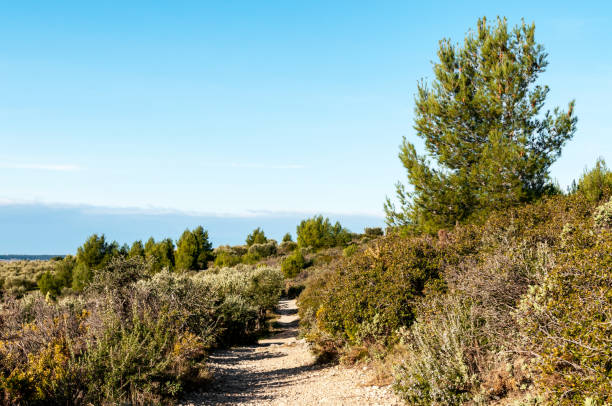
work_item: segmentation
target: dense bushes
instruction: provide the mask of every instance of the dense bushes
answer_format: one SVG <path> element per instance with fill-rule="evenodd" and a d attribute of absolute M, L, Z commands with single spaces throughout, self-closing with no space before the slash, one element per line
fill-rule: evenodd
<path fill-rule="evenodd" d="M 394 235 L 380 240 L 365 251 L 351 256 L 335 270 L 323 286 L 316 292 L 317 300 L 305 296 L 299 300 L 307 301 L 315 308 L 302 307 L 303 325 L 308 331 L 307 335 L 310 340 L 318 344 L 322 351 L 339 353 L 345 345 L 351 346 L 378 343 L 389 344 L 397 339 L 397 328 L 410 324 L 414 318 L 413 305 L 416 298 L 422 294 L 426 286 L 434 286 L 439 275 L 439 256 L 434 241 L 429 238 L 414 238 L 407 245 L 401 237 Z"/>
<path fill-rule="evenodd" d="M 0 261 L 0 298 L 3 293 L 12 296 L 21 296 L 27 292 L 36 288 L 38 280 L 47 272 L 52 271 L 55 265 L 56 261 L 50 261 L 34 260 L 32 261 L 21 260 L 17 261 Z"/>
<path fill-rule="evenodd" d="M 463 225 L 439 232 L 437 238 L 384 236 L 346 258 L 331 270 L 311 275 L 300 298 L 301 331 L 320 354 L 335 354 L 346 360 L 358 353 L 376 357 L 386 357 L 386 363 L 394 365 L 395 388 L 408 404 L 449 405 L 464 403 L 487 404 L 508 396 L 515 398 L 534 396 L 545 404 L 582 404 L 588 400 L 594 404 L 610 403 L 612 369 L 609 337 L 612 303 L 612 242 L 606 216 L 609 210 L 607 203 L 596 208 L 583 193 L 568 196 L 558 196 L 491 215 L 482 225 Z"/>
<path fill-rule="evenodd" d="M 589 398 L 601 404 L 612 402 L 612 233 L 605 231 L 595 237 L 593 242 L 586 247 L 581 243 L 575 244 L 566 252 L 557 257 L 555 266 L 543 276 L 541 283 L 532 287 L 520 304 L 518 319 L 529 349 L 539 355 L 533 360 L 538 370 L 537 382 L 542 390 L 548 393 L 555 403 L 571 405 L 585 402 Z"/>
<path fill-rule="evenodd" d="M 215 273 L 190 276 L 161 272 L 152 275 L 151 265 L 135 258 L 127 260 L 112 260 L 108 266 L 96 273 L 82 295 L 62 299 L 57 303 L 46 301 L 38 294 L 22 300 L 8 299 L 0 305 L 0 397 L 5 404 L 104 404 L 117 403 L 150 404 L 175 396 L 191 384 L 208 377 L 204 362 L 205 351 L 213 346 L 243 341 L 263 330 L 266 311 L 274 306 L 282 290 L 282 277 L 278 271 L 267 269 L 245 271 L 227 270 Z"/>

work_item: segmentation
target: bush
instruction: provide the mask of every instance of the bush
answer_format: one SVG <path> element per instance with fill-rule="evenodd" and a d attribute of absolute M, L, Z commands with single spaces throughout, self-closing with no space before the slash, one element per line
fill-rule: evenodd
<path fill-rule="evenodd" d="M 274 240 L 269 240 L 264 243 L 255 243 L 250 246 L 248 250 L 248 254 L 252 255 L 258 258 L 265 258 L 276 254 L 277 250 L 277 242 Z"/>
<path fill-rule="evenodd" d="M 286 278 L 293 278 L 298 275 L 301 271 L 306 265 L 306 261 L 300 249 L 296 249 L 293 254 L 289 256 L 282 262 L 281 267 L 281 271 Z"/>
<path fill-rule="evenodd" d="M 278 253 L 281 254 L 288 254 L 294 252 L 297 247 L 297 243 L 296 243 L 292 241 L 284 241 L 279 245 L 278 249 Z"/>
<path fill-rule="evenodd" d="M 612 197 L 608 202 L 596 208 L 593 217 L 596 228 L 601 229 L 612 229 Z"/>
<path fill-rule="evenodd" d="M 345 257 L 349 257 L 353 255 L 357 252 L 358 248 L 358 246 L 354 244 L 352 244 L 343 249 L 343 256 Z"/>
<path fill-rule="evenodd" d="M 313 294 L 313 290 L 307 289 L 299 299 L 313 307 L 310 311 L 316 318 L 313 325 L 306 325 L 308 317 L 303 324 L 308 338 L 321 348 L 326 347 L 327 351 L 338 352 L 346 345 L 351 346 L 379 343 L 385 346 L 392 344 L 397 340 L 397 330 L 402 326 L 409 326 L 414 318 L 413 303 L 426 287 L 439 277 L 439 263 L 438 252 L 433 241 L 428 238 L 419 238 L 407 239 L 395 235 L 385 237 L 364 251 L 357 253 L 339 264 L 316 294 L 318 300 L 313 300 L 307 296 Z"/>
<path fill-rule="evenodd" d="M 458 405 L 474 398 L 474 392 L 478 387 L 477 361 L 473 359 L 483 353 L 479 347 L 484 343 L 478 319 L 474 314 L 469 301 L 458 297 L 447 298 L 443 303 L 437 303 L 437 311 L 429 311 L 427 317 L 419 317 L 410 329 L 402 329 L 400 336 L 405 352 L 401 363 L 396 367 L 394 387 L 400 396 L 410 405 Z"/>
<path fill-rule="evenodd" d="M 27 292 L 36 289 L 38 280 L 47 272 L 51 272 L 55 266 L 55 262 L 51 261 L 35 260 L 18 260 L 14 261 L 0 261 L 0 297 L 3 294 L 21 297 Z"/>
<path fill-rule="evenodd" d="M 90 283 L 81 295 L 61 299 L 57 302 L 47 302 L 39 294 L 20 299 L 7 299 L 0 303 L 0 399 L 7 404 L 155 404 L 166 403 L 191 385 L 199 385 L 208 376 L 204 364 L 205 351 L 217 345 L 229 345 L 251 339 L 266 329 L 265 316 L 267 311 L 274 307 L 281 293 L 283 279 L 279 271 L 270 269 L 244 270 L 227 269 L 216 273 L 201 273 L 191 276 L 163 271 L 152 275 L 150 263 L 136 257 L 128 260 L 112 259 L 108 266 L 94 274 Z"/>
<path fill-rule="evenodd" d="M 532 287 L 521 303 L 518 314 L 519 324 L 528 344 L 528 350 L 539 355 L 533 360 L 539 371 L 537 379 L 540 388 L 553 403 L 570 405 L 586 403 L 589 398 L 596 404 L 612 403 L 612 346 L 610 340 L 612 336 L 612 297 L 611 293 L 612 279 L 612 234 L 605 232 L 590 246 L 575 246 L 560 256 L 551 271 L 545 275 L 541 283 Z"/>
<path fill-rule="evenodd" d="M 233 267 L 241 262 L 241 256 L 238 256 L 228 251 L 217 251 L 216 256 L 214 261 L 214 265 L 218 267 Z"/>
<path fill-rule="evenodd" d="M 380 227 L 376 227 L 370 228 L 366 227 L 364 230 L 364 234 L 367 236 L 372 237 L 376 237 L 383 236 L 384 234 L 384 232 L 382 228 Z"/>

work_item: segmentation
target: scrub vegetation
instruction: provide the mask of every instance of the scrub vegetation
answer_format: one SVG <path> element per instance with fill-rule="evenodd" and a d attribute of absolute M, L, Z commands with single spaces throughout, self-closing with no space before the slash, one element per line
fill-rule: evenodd
<path fill-rule="evenodd" d="M 408 405 L 612 405 L 612 173 L 601 158 L 564 192 L 549 175 L 549 169 L 577 129 L 573 100 L 566 109 L 543 110 L 549 88 L 536 81 L 547 65 L 547 53 L 535 40 L 535 26 L 523 23 L 511 29 L 501 17 L 492 25 L 482 18 L 461 45 L 441 40 L 432 82 L 420 81 L 415 106 L 415 130 L 425 143 L 424 155 L 405 139 L 398 154 L 406 170 L 408 185 L 397 183 L 396 200 L 387 199 L 385 206 L 387 229 L 367 228 L 359 235 L 319 215 L 297 224 L 295 242 L 288 232 L 279 244 L 258 227 L 247 236 L 244 245 L 212 247 L 207 231 L 201 227 L 183 232 L 176 244 L 172 239 L 137 241 L 130 246 L 107 241 L 104 235 L 92 235 L 73 255 L 48 261 L 0 262 L 0 401 L 6 404 L 153 404 L 171 402 L 187 389 L 197 387 L 210 378 L 205 355 L 214 348 L 248 341 L 267 331 L 267 316 L 282 295 L 299 298 L 300 332 L 322 362 L 369 363 L 379 369 L 380 382 L 392 383 L 394 390 Z"/>

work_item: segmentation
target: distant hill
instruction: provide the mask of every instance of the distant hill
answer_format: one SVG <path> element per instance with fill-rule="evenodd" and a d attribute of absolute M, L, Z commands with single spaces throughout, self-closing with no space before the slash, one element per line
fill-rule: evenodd
<path fill-rule="evenodd" d="M 5 260 L 3 261 L 12 260 L 49 260 L 53 258 L 60 257 L 62 258 L 66 255 L 24 255 L 9 254 L 5 255 L 0 255 L 0 260 Z"/>

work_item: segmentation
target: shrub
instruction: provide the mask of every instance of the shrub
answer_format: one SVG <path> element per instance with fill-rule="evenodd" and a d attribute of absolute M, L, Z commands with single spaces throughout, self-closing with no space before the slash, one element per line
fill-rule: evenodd
<path fill-rule="evenodd" d="M 48 271 L 41 276 L 37 283 L 39 289 L 43 295 L 49 295 L 54 298 L 60 295 L 63 286 L 59 280 L 55 278 L 54 274 Z"/>
<path fill-rule="evenodd" d="M 469 301 L 458 297 L 447 298 L 443 303 L 437 303 L 437 311 L 429 311 L 427 317 L 419 317 L 410 329 L 401 329 L 401 339 L 405 352 L 401 363 L 396 367 L 394 388 L 409 405 L 457 405 L 472 399 L 474 390 L 478 389 L 476 361 L 472 358 L 481 355 L 480 347 L 483 341 L 478 319 L 474 314 Z"/>
<path fill-rule="evenodd" d="M 228 251 L 217 251 L 216 256 L 214 261 L 214 265 L 218 267 L 233 267 L 241 262 L 241 256 L 238 256 Z"/>
<path fill-rule="evenodd" d="M 528 344 L 528 350 L 539 355 L 533 360 L 539 371 L 537 381 L 542 392 L 546 393 L 552 403 L 572 405 L 585 403 L 589 399 L 596 404 L 605 404 L 612 401 L 612 346 L 610 342 L 612 335 L 612 297 L 611 293 L 612 279 L 612 235 L 605 231 L 591 247 L 575 246 L 566 253 L 561 254 L 552 270 L 545 275 L 541 283 L 532 287 L 521 303 L 518 314 L 519 324 Z"/>
<path fill-rule="evenodd" d="M 255 243 L 250 246 L 248 250 L 248 254 L 252 255 L 258 258 L 265 258 L 276 254 L 277 250 L 277 242 L 274 240 L 269 240 L 264 243 Z"/>
<path fill-rule="evenodd" d="M 306 265 L 306 261 L 300 249 L 296 249 L 293 254 L 289 256 L 282 262 L 281 267 L 281 271 L 286 278 L 293 278 L 298 275 L 301 271 Z"/>
<path fill-rule="evenodd" d="M 296 243 L 292 241 L 283 241 L 279 246 L 277 251 L 281 254 L 288 254 L 294 251 L 297 247 L 297 243 Z"/>
<path fill-rule="evenodd" d="M 151 262 L 135 257 L 128 260 L 114 259 L 103 269 L 96 271 L 82 295 L 60 299 L 57 303 L 45 301 L 41 295 L 32 295 L 19 300 L 9 298 L 0 303 L 0 399 L 7 404 L 155 404 L 166 403 L 190 385 L 198 384 L 207 377 L 203 362 L 206 350 L 216 345 L 228 345 L 250 339 L 266 328 L 265 315 L 276 303 L 282 289 L 282 276 L 278 270 L 267 269 L 247 270 L 226 269 L 217 273 L 201 273 L 191 276 L 164 271 L 151 274 Z"/>
<path fill-rule="evenodd" d="M 598 229 L 612 229 L 612 197 L 608 202 L 596 208 L 594 213 L 593 218 L 595 225 Z"/>
<path fill-rule="evenodd" d="M 282 241 L 283 242 L 293 242 L 292 237 L 290 233 L 287 233 L 283 236 Z"/>
<path fill-rule="evenodd" d="M 439 277 L 439 260 L 437 250 L 432 240 L 428 238 L 419 238 L 407 239 L 395 235 L 385 237 L 364 251 L 354 255 L 338 265 L 322 288 L 323 293 L 318 293 L 320 300 L 310 301 L 318 307 L 311 310 L 316 316 L 316 326 L 310 326 L 315 331 L 321 332 L 322 341 L 334 341 L 339 344 L 333 346 L 332 351 L 339 351 L 343 345 L 359 345 L 376 342 L 386 346 L 397 340 L 396 332 L 400 326 L 409 326 L 414 319 L 413 304 L 417 297 L 421 295 L 426 285 Z M 320 337 L 310 335 L 311 340 L 318 341 Z M 311 290 L 306 290 L 303 296 L 309 294 Z M 368 328 L 375 324 L 377 328 Z M 305 296 L 305 302 L 309 301 Z"/>
<path fill-rule="evenodd" d="M 349 257 L 353 255 L 357 252 L 358 248 L 358 246 L 354 244 L 352 244 L 343 249 L 343 256 L 345 257 Z"/>
<path fill-rule="evenodd" d="M 323 219 L 323 216 L 316 216 L 309 219 L 304 220 L 297 226 L 297 241 L 299 246 L 304 247 L 311 247 L 315 249 L 343 245 L 349 242 L 351 238 L 350 233 L 337 222 L 332 226 L 328 218 Z"/>
<path fill-rule="evenodd" d="M 384 232 L 382 228 L 380 227 L 376 227 L 370 228 L 366 227 L 364 230 L 364 234 L 367 236 L 372 237 L 384 236 Z"/>

